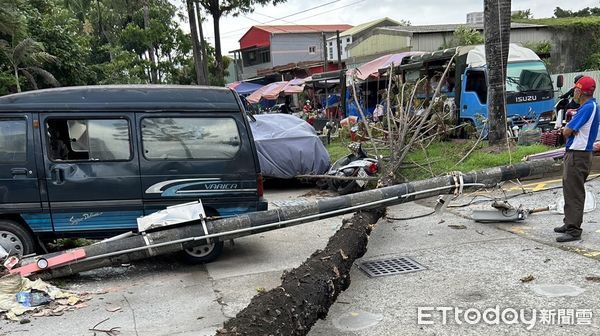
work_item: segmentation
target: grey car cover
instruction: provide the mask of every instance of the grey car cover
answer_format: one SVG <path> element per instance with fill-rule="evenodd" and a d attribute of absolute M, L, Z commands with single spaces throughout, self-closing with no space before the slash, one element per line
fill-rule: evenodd
<path fill-rule="evenodd" d="M 292 178 L 298 175 L 313 174 L 324 174 L 330 166 L 330 161 L 328 153 L 313 127 L 303 120 L 293 115 L 281 114 L 263 114 L 254 116 L 257 121 L 250 121 L 252 131 L 257 149 L 261 170 L 263 176 L 279 178 Z"/>

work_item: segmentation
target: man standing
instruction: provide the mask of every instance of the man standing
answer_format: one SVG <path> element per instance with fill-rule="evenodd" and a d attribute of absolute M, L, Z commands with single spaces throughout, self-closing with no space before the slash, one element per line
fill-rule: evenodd
<path fill-rule="evenodd" d="M 585 203 L 585 182 L 589 174 L 591 166 L 593 144 L 597 137 L 600 119 L 600 110 L 593 96 L 596 85 L 594 79 L 588 76 L 584 76 L 576 82 L 574 90 L 574 100 L 581 105 L 572 119 L 563 130 L 563 135 L 566 140 L 566 150 L 564 158 L 563 177 L 564 211 L 563 225 L 554 229 L 555 232 L 564 234 L 556 238 L 557 242 L 567 242 L 581 239 L 584 203 Z"/>

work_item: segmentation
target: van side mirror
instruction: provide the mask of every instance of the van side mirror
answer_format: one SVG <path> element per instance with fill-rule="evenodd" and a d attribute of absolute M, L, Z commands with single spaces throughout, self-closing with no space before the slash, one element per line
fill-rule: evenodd
<path fill-rule="evenodd" d="M 558 88 L 562 88 L 564 85 L 564 79 L 563 75 L 558 75 L 557 78 L 557 82 L 556 84 Z"/>

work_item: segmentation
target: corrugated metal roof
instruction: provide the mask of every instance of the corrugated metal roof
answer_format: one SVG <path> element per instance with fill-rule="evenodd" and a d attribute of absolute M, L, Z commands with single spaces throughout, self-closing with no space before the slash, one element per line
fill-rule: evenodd
<path fill-rule="evenodd" d="M 343 36 L 351 36 L 361 32 L 372 27 L 373 26 L 385 21 L 389 21 L 396 24 L 396 25 L 400 25 L 400 23 L 394 20 L 387 17 L 386 17 L 368 22 L 355 26 L 352 28 L 347 30 L 340 34 L 341 38 Z"/>
<path fill-rule="evenodd" d="M 328 32 L 345 31 L 353 27 L 352 25 L 342 24 L 335 25 L 257 25 L 253 27 L 275 34 L 296 33 L 305 33 L 324 32 Z"/>
<path fill-rule="evenodd" d="M 454 32 L 458 28 L 464 26 L 471 27 L 478 30 L 484 30 L 484 24 L 443 24 L 441 25 L 432 25 L 410 26 L 393 26 L 383 28 L 387 29 L 399 31 L 405 31 L 415 33 L 425 33 L 448 32 Z M 511 29 L 538 28 L 547 27 L 544 25 L 517 23 L 512 22 L 511 25 Z"/>

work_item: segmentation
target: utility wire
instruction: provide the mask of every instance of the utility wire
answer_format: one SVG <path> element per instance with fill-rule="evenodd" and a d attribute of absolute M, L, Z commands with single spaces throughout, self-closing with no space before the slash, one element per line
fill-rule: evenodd
<path fill-rule="evenodd" d="M 261 24 L 266 24 L 280 20 L 294 16 L 300 14 L 316 9 L 332 4 L 338 2 L 343 0 L 335 0 L 316 6 L 297 12 L 278 18 L 271 17 L 273 19 L 265 22 L 261 22 Z M 242 31 L 247 29 L 250 27 L 244 27 L 246 28 L 235 29 L 237 30 L 228 31 L 223 33 L 222 36 L 225 36 L 232 33 Z M 255 12 L 254 11 L 255 14 L 264 15 L 259 13 Z M 245 17 L 249 19 L 247 16 L 243 16 Z"/>
<path fill-rule="evenodd" d="M 362 2 L 367 1 L 365 0 L 359 0 L 352 3 L 342 6 L 326 11 L 321 12 L 317 14 L 311 16 L 298 19 L 294 20 L 297 21 L 295 22 L 311 18 L 335 11 L 339 10 L 340 9 L 355 5 Z M 253 21 L 263 24 L 262 22 L 251 19 L 246 16 L 243 16 L 246 18 Z M 241 29 L 241 30 L 245 30 L 251 27 L 252 26 Z M 221 37 L 226 37 L 223 33 Z M 270 22 L 277 21 L 275 20 L 271 20 Z M 231 32 L 227 32 L 229 33 L 233 32 L 232 30 Z"/>

